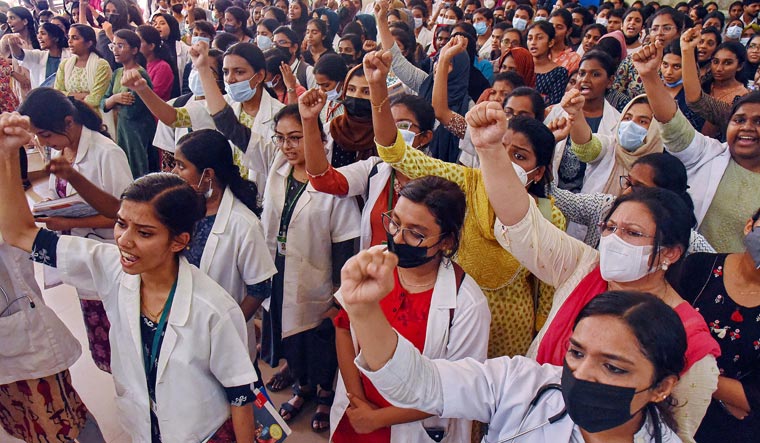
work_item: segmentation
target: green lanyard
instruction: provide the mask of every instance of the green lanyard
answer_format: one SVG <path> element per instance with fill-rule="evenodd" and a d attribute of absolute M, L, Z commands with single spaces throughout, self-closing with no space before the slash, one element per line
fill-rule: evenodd
<path fill-rule="evenodd" d="M 144 367 L 147 378 L 156 365 L 156 358 L 162 334 L 164 332 L 175 294 L 177 285 L 177 280 L 175 280 L 166 302 L 155 333 L 153 338 L 150 355 L 148 356 L 144 354 Z"/>
<path fill-rule="evenodd" d="M 294 207 L 307 187 L 308 181 L 301 186 L 296 195 L 289 205 L 286 205 L 281 216 L 280 233 L 277 240 L 285 243 L 287 235 L 287 227 L 291 220 Z M 285 188 L 286 198 L 290 182 L 291 179 L 295 180 L 293 177 L 293 170 L 292 168 L 286 182 Z"/>
<path fill-rule="evenodd" d="M 388 211 L 391 211 L 393 208 L 393 198 L 395 191 L 395 169 L 392 169 L 390 179 L 389 195 L 388 200 Z"/>

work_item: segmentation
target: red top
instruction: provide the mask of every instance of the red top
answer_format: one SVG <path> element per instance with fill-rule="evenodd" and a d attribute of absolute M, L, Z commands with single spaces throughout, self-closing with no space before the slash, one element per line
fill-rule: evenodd
<path fill-rule="evenodd" d="M 394 273 L 394 288 L 380 303 L 381 309 L 392 327 L 402 336 L 408 340 L 421 352 L 423 351 L 426 335 L 427 322 L 431 304 L 433 289 L 418 293 L 411 293 L 401 286 L 397 269 Z M 333 437 L 333 443 L 350 442 L 390 442 L 390 428 L 382 428 L 370 434 L 356 434 L 351 425 L 345 413 Z M 362 383 L 366 398 L 370 402 L 381 408 L 393 406 L 384 399 L 367 378 L 361 376 Z M 334 323 L 337 328 L 350 329 L 350 321 L 344 309 L 334 318 Z"/>
<path fill-rule="evenodd" d="M 174 80 L 174 75 L 169 64 L 165 61 L 160 59 L 156 59 L 147 63 L 146 69 L 153 85 L 153 90 L 162 100 L 167 101 L 171 98 L 171 93 Z"/>
<path fill-rule="evenodd" d="M 385 243 L 387 239 L 386 233 L 382 221 L 382 214 L 388 211 L 394 207 L 399 197 L 398 193 L 394 192 L 391 208 L 388 207 L 388 201 L 390 189 L 390 180 L 388 180 L 383 188 L 370 212 L 370 223 L 371 237 L 369 246 L 373 246 Z M 349 193 L 349 185 L 347 180 L 343 174 L 331 166 L 328 169 L 323 175 L 316 177 L 310 176 L 309 180 L 312 185 L 317 191 L 334 195 L 343 196 Z"/>

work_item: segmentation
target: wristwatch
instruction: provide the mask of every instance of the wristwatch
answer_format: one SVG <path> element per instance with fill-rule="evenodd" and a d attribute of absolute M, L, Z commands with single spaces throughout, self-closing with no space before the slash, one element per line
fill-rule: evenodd
<path fill-rule="evenodd" d="M 295 92 L 295 88 L 291 87 L 288 87 L 286 90 L 286 92 L 291 93 L 291 92 Z"/>

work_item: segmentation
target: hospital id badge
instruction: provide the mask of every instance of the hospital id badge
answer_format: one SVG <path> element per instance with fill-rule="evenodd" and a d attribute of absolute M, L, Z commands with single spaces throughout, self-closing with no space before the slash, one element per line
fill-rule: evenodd
<path fill-rule="evenodd" d="M 153 413 L 157 416 L 157 406 L 156 402 L 149 398 L 150 408 Z"/>
<path fill-rule="evenodd" d="M 285 256 L 286 254 L 286 237 L 284 236 L 278 236 L 277 239 L 277 251 L 279 255 Z"/>

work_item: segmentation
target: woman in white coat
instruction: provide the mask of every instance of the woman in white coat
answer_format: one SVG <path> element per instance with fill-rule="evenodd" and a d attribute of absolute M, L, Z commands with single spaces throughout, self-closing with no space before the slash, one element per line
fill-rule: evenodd
<path fill-rule="evenodd" d="M 0 229 L 8 243 L 32 254 L 34 260 L 59 268 L 65 282 L 99 294 L 112 322 L 111 337 L 114 351 L 112 365 L 120 420 L 134 441 L 184 442 L 189 441 L 254 441 L 251 383 L 257 380 L 248 352 L 244 319 L 237 304 L 222 288 L 180 255 L 190 241 L 193 226 L 203 215 L 203 205 L 195 190 L 172 174 L 154 174 L 141 178 L 124 191 L 115 230 L 116 246 L 74 236 L 62 236 L 36 227 L 19 183 L 17 146 L 27 143 L 31 137 L 29 120 L 16 114 L 0 115 L 0 130 L 3 136 L 0 145 L 0 198 L 4 203 L 0 209 Z"/>
<path fill-rule="evenodd" d="M 55 77 L 60 63 L 71 55 L 68 45 L 68 37 L 62 29 L 52 23 L 41 23 L 37 38 L 40 43 L 40 49 L 30 49 L 24 48 L 23 40 L 19 36 L 11 35 L 7 39 L 13 57 L 18 61 L 19 65 L 29 70 L 31 89 L 43 86 L 52 87 L 55 83 Z"/>
<path fill-rule="evenodd" d="M 583 441 L 623 441 L 667 443 L 679 443 L 681 439 L 672 431 L 672 411 L 669 396 L 684 365 L 683 353 L 686 349 L 686 335 L 678 317 L 667 305 L 648 294 L 618 291 L 601 294 L 582 310 L 574 327 L 570 347 L 564 358 L 563 366 L 542 365 L 523 357 L 503 357 L 482 362 L 470 359 L 453 362 L 425 357 L 407 340 L 391 328 L 379 303 L 394 286 L 393 275 L 399 259 L 380 245 L 354 256 L 342 270 L 342 300 L 362 349 L 355 361 L 361 372 L 397 407 L 413 408 L 446 418 L 462 418 L 489 423 L 489 433 L 483 438 L 485 443 L 509 442 L 556 443 Z"/>
<path fill-rule="evenodd" d="M 699 230 L 718 252 L 735 253 L 744 251 L 742 226 L 760 205 L 760 193 L 752 191 L 760 189 L 760 126 L 756 123 L 760 117 L 760 92 L 753 92 L 739 99 L 732 107 L 726 131 L 726 142 L 722 143 L 696 131 L 670 97 L 658 74 L 658 68 L 662 58 L 662 48 L 645 47 L 632 57 L 641 77 L 655 118 L 662 126 L 662 136 L 665 149 L 684 163 L 689 178 L 690 192 L 695 203 L 695 214 L 699 223 Z M 692 31 L 686 31 L 694 38 Z"/>
<path fill-rule="evenodd" d="M 466 208 L 464 193 L 456 184 L 440 177 L 430 176 L 411 181 L 401 189 L 399 200 L 395 207 L 382 216 L 389 247 L 399 255 L 399 264 L 395 271 L 394 286 L 381 303 L 384 315 L 396 331 L 407 339 L 425 356 L 453 361 L 469 357 L 482 362 L 486 357 L 490 324 L 490 312 L 485 297 L 475 281 L 450 259 L 457 251 Z M 360 375 L 354 361 L 361 346 L 352 333 L 349 318 L 342 310 L 335 319 L 338 360 L 341 370 L 331 417 L 332 442 L 339 443 L 359 441 L 370 442 L 424 442 L 437 432 L 448 437 L 441 441 L 462 442 L 470 440 L 471 424 L 468 420 L 447 420 L 428 419 L 430 415 L 419 410 L 395 408 L 379 393 L 367 378 Z"/>
<path fill-rule="evenodd" d="M 118 198 L 133 179 L 123 150 L 110 139 L 104 129 L 102 120 L 86 103 L 73 97 L 66 97 L 60 92 L 50 88 L 37 88 L 29 93 L 27 100 L 18 108 L 21 114 L 29 116 L 39 145 L 51 147 L 53 157 L 67 162 L 83 176 L 110 195 Z M 110 353 L 108 338 L 109 321 L 97 294 L 82 289 L 78 294 L 80 298 L 93 359 L 100 370 L 109 371 Z M 113 218 L 99 214 L 77 218 L 65 217 L 40 217 L 36 221 L 45 223 L 48 229 L 97 240 L 113 242 Z M 49 179 L 49 198 L 54 199 L 65 198 L 77 193 L 64 178 L 51 175 Z"/>

